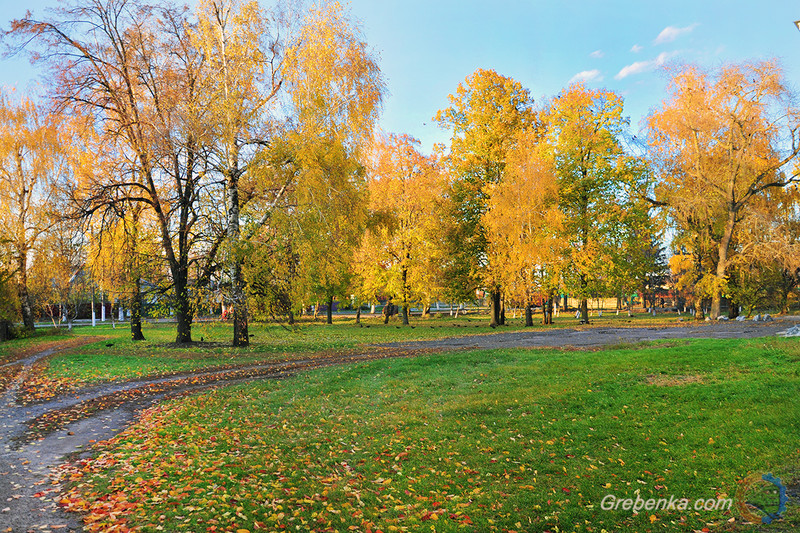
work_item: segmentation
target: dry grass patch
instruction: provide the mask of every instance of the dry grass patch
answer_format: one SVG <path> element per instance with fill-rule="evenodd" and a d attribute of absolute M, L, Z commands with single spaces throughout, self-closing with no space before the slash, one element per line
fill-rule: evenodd
<path fill-rule="evenodd" d="M 683 375 L 651 374 L 646 376 L 647 384 L 660 387 L 666 387 L 681 386 L 693 383 L 704 383 L 704 376 L 697 374 Z"/>

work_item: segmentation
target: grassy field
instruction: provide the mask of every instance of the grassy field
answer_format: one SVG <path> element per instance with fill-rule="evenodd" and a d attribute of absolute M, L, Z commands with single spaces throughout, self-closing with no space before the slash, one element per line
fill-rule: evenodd
<path fill-rule="evenodd" d="M 758 501 L 769 510 L 777 510 L 777 496 L 762 482 L 740 498 L 735 495 L 747 474 L 775 473 L 787 484 L 796 499 L 800 472 L 800 404 L 795 400 L 800 383 L 800 343 L 791 339 L 682 341 L 638 348 L 589 351 L 520 350 L 460 352 L 321 369 L 286 379 L 232 387 L 167 403 L 146 413 L 137 425 L 99 447 L 97 459 L 77 463 L 65 472 L 73 486 L 61 504 L 85 513 L 89 530 L 107 530 L 114 524 L 150 531 L 637 531 L 753 530 L 742 522 L 736 509 L 718 509 L 727 500 Z M 670 499 L 689 498 L 689 509 L 603 510 L 608 499 Z M 800 522 L 795 498 L 782 523 L 770 526 L 769 531 L 795 531 Z M 694 509 L 699 499 L 717 509 Z"/>
<path fill-rule="evenodd" d="M 339 318 L 330 326 L 319 322 L 303 321 L 291 328 L 275 324 L 251 324 L 251 347 L 243 349 L 234 349 L 230 346 L 231 324 L 215 322 L 197 322 L 193 328 L 193 337 L 197 342 L 189 346 L 177 346 L 173 344 L 175 333 L 174 324 L 147 324 L 144 330 L 147 341 L 131 342 L 128 327 L 104 324 L 94 328 L 86 326 L 73 328 L 73 336 L 97 336 L 100 340 L 62 352 L 49 359 L 38 368 L 39 388 L 55 390 L 52 384 L 80 386 L 95 382 L 119 380 L 268 361 L 292 359 L 323 351 L 344 351 L 356 349 L 368 344 L 433 339 L 525 329 L 522 319 L 509 319 L 509 325 L 496 329 L 489 328 L 486 316 L 467 315 L 454 320 L 450 317 L 415 319 L 411 327 L 402 327 L 396 317 L 386 326 L 380 317 L 363 318 L 361 326 L 355 324 L 353 318 Z M 643 314 L 633 317 L 608 315 L 594 318 L 594 327 L 673 325 L 678 324 L 676 315 L 649 316 Z M 39 343 L 68 338 L 64 335 L 45 335 L 0 344 L 0 357 L 9 360 L 16 354 L 29 352 Z M 574 318 L 560 318 L 553 327 L 579 327 Z"/>

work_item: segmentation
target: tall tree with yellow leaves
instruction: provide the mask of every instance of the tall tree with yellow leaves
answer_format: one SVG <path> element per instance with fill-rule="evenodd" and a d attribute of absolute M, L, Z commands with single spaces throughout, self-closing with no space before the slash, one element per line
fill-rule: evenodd
<path fill-rule="evenodd" d="M 538 302 L 543 303 L 545 323 L 552 323 L 552 316 L 548 315 L 546 303 L 552 299 L 554 291 L 559 287 L 566 243 L 563 230 L 563 215 L 558 206 L 559 191 L 555 165 L 551 155 L 541 141 L 539 132 L 521 132 L 515 147 L 508 155 L 505 178 L 491 188 L 487 211 L 483 217 L 488 242 L 487 253 L 490 275 L 495 284 L 503 287 L 507 297 L 524 304 L 526 311 L 526 325 L 532 326 L 531 306 Z"/>
<path fill-rule="evenodd" d="M 337 1 L 311 8 L 303 23 L 296 43 L 286 50 L 285 70 L 296 122 L 294 134 L 294 157 L 298 170 L 294 197 L 297 206 L 298 222 L 305 221 L 298 233 L 297 248 L 307 274 L 306 285 L 315 294 L 324 298 L 328 304 L 328 323 L 332 321 L 333 297 L 341 295 L 349 283 L 352 267 L 352 257 L 365 221 L 365 185 L 362 161 L 365 143 L 370 139 L 382 105 L 385 84 L 375 56 L 365 42 L 359 26 Z"/>
<path fill-rule="evenodd" d="M 517 81 L 491 70 L 478 69 L 457 87 L 456 92 L 448 97 L 451 106 L 438 112 L 434 118 L 440 126 L 450 130 L 452 135 L 448 162 L 451 178 L 450 192 L 452 224 L 448 224 L 449 258 L 446 273 L 450 286 L 464 299 L 472 298 L 476 289 L 488 287 L 491 297 L 491 324 L 495 326 L 502 323 L 502 288 L 488 278 L 487 241 L 483 216 L 487 212 L 492 187 L 501 181 L 506 173 L 507 156 L 519 132 L 533 127 L 535 119 L 529 92 Z"/>
<path fill-rule="evenodd" d="M 639 200 L 646 191 L 649 173 L 643 161 L 624 152 L 621 137 L 627 123 L 622 113 L 623 102 L 620 96 L 606 90 L 591 90 L 578 83 L 567 88 L 552 101 L 545 113 L 546 141 L 550 148 L 558 178 L 559 208 L 563 216 L 563 229 L 567 244 L 565 251 L 569 268 L 564 271 L 565 287 L 580 299 L 580 315 L 582 323 L 588 322 L 588 298 L 607 289 L 614 263 L 631 260 L 618 255 L 621 230 L 647 219 L 647 207 Z M 637 231 L 622 231 L 631 238 L 636 238 Z"/>
<path fill-rule="evenodd" d="M 708 261 L 708 268 L 699 281 L 702 294 L 711 297 L 711 317 L 717 319 L 735 251 L 734 244 L 748 208 L 772 189 L 784 187 L 798 179 L 798 172 L 788 167 L 800 152 L 800 113 L 791 98 L 791 93 L 776 60 L 737 64 L 730 64 L 708 73 L 695 66 L 686 66 L 675 72 L 669 86 L 670 95 L 661 108 L 649 115 L 650 148 L 663 176 L 657 192 L 657 199 L 668 208 L 670 217 L 679 230 L 703 235 L 711 254 L 698 262 Z"/>
<path fill-rule="evenodd" d="M 24 328 L 28 332 L 34 332 L 34 314 L 28 286 L 28 272 L 31 253 L 35 251 L 41 236 L 53 225 L 55 200 L 59 190 L 65 188 L 65 180 L 69 175 L 66 135 L 69 125 L 57 116 L 46 112 L 42 107 L 25 98 L 14 101 L 10 95 L 0 95 L 0 233 L 4 236 L 11 254 L 16 275 L 16 286 Z"/>
<path fill-rule="evenodd" d="M 438 270 L 436 240 L 441 214 L 441 201 L 444 184 L 436 159 L 420 154 L 418 141 L 406 135 L 381 136 L 376 140 L 369 168 L 369 205 L 373 220 L 361 243 L 361 274 L 365 284 L 372 287 L 372 292 L 381 292 L 392 297 L 393 302 L 402 307 L 402 323 L 409 325 L 409 308 L 414 302 L 429 306 L 439 289 L 435 274 Z"/>
<path fill-rule="evenodd" d="M 268 145 L 275 130 L 274 113 L 282 81 L 283 44 L 280 39 L 284 25 L 277 12 L 267 12 L 254 0 L 201 0 L 198 6 L 198 25 L 192 35 L 198 49 L 202 51 L 204 60 L 201 72 L 199 96 L 207 112 L 206 121 L 210 138 L 206 140 L 209 149 L 206 156 L 212 168 L 222 175 L 225 185 L 225 199 L 227 244 L 225 261 L 230 287 L 226 298 L 233 311 L 233 346 L 249 345 L 247 302 L 242 266 L 244 260 L 240 224 L 240 210 L 252 197 L 249 191 L 241 195 L 240 184 L 260 164 L 259 153 Z M 280 188 L 268 200 L 276 206 L 286 189 Z"/>
<path fill-rule="evenodd" d="M 202 201 L 211 206 L 216 184 L 210 177 L 203 160 L 206 136 L 205 109 L 198 94 L 201 79 L 202 55 L 193 44 L 189 30 L 193 23 L 189 11 L 166 5 L 153 5 L 140 0 L 90 0 L 62 4 L 43 19 L 29 17 L 13 21 L 10 36 L 23 44 L 37 47 L 31 57 L 52 69 L 52 95 L 59 105 L 95 118 L 106 144 L 119 152 L 126 163 L 123 172 L 86 178 L 76 207 L 89 216 L 115 203 L 141 203 L 154 214 L 164 259 L 171 275 L 171 291 L 177 324 L 176 343 L 190 342 L 194 311 L 192 289 L 206 284 L 215 268 L 215 257 L 226 236 L 199 206 Z"/>

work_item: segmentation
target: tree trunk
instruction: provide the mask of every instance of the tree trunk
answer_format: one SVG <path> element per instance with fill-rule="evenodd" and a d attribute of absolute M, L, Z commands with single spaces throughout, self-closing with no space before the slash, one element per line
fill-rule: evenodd
<path fill-rule="evenodd" d="M 718 261 L 716 269 L 716 282 L 712 296 L 710 318 L 715 321 L 720 316 L 722 292 L 720 284 L 725 278 L 728 265 L 728 256 L 730 244 L 731 243 L 735 224 L 736 211 L 734 206 L 729 206 L 728 218 L 723 236 L 720 242 L 718 250 Z"/>
<path fill-rule="evenodd" d="M 549 325 L 553 324 L 553 295 L 549 294 L 546 301 L 543 304 L 543 322 L 545 325 Z"/>
<path fill-rule="evenodd" d="M 293 312 L 291 308 L 290 308 L 288 312 L 288 324 L 290 325 L 294 325 L 295 323 L 295 317 Z"/>
<path fill-rule="evenodd" d="M 233 315 L 233 347 L 245 347 L 249 345 L 248 311 L 246 293 L 244 289 L 244 282 L 241 261 L 235 260 L 231 265 L 230 271 L 232 280 L 233 289 L 232 293 Z"/>
<path fill-rule="evenodd" d="M 542 324 L 544 325 L 548 325 L 549 323 L 548 319 L 547 306 L 546 300 L 542 300 Z"/>
<path fill-rule="evenodd" d="M 355 321 L 356 324 L 360 324 L 361 310 L 361 305 L 359 304 L 357 309 Z"/>
<path fill-rule="evenodd" d="M 588 309 L 588 301 L 586 297 L 582 296 L 582 298 L 580 301 L 580 323 L 584 324 L 588 324 L 589 320 Z M 582 295 L 587 294 L 588 285 L 587 274 L 580 274 L 580 286 Z"/>
<path fill-rule="evenodd" d="M 695 304 L 695 320 L 704 320 L 705 316 L 704 307 L 704 300 L 700 300 L 699 305 Z"/>
<path fill-rule="evenodd" d="M 501 294 L 500 309 L 499 325 L 505 325 L 506 323 L 505 308 L 505 302 L 504 297 L 503 299 Z"/>
<path fill-rule="evenodd" d="M 782 314 L 789 314 L 789 295 L 794 290 L 797 285 L 798 273 L 800 273 L 800 269 L 796 270 L 794 273 L 788 269 L 782 269 L 781 273 L 780 296 L 780 308 Z"/>
<path fill-rule="evenodd" d="M 402 314 L 402 323 L 405 327 L 409 325 L 409 309 L 410 289 L 408 283 L 408 268 L 403 267 L 401 272 L 403 293 L 402 295 L 403 299 Z M 411 258 L 407 252 L 405 256 L 407 261 Z"/>
<path fill-rule="evenodd" d="M 187 286 L 187 278 L 186 269 L 180 269 L 173 275 L 176 295 L 176 314 L 177 324 L 176 343 L 189 343 L 192 341 L 191 328 L 193 317 L 192 309 Z"/>
<path fill-rule="evenodd" d="M 18 257 L 18 267 L 19 271 L 18 276 L 17 292 L 19 297 L 23 322 L 23 330 L 31 335 L 35 329 L 35 325 L 30 296 L 28 289 L 27 272 L 27 252 L 21 251 Z"/>
<path fill-rule="evenodd" d="M 732 320 L 737 318 L 739 315 L 739 304 L 735 301 L 730 299 L 729 303 L 729 307 L 728 318 Z"/>
<path fill-rule="evenodd" d="M 334 298 L 331 294 L 328 299 L 327 311 L 326 318 L 326 324 L 332 325 L 332 321 L 333 305 Z"/>
<path fill-rule="evenodd" d="M 501 309 L 500 311 L 501 303 L 501 296 L 499 288 L 495 286 L 490 293 L 490 327 L 496 327 L 501 324 Z"/>
<path fill-rule="evenodd" d="M 134 341 L 145 340 L 142 330 L 142 304 L 141 283 L 141 279 L 137 276 L 134 286 L 134 290 L 132 291 L 130 308 L 131 310 L 131 317 L 130 321 L 131 339 Z"/>
<path fill-rule="evenodd" d="M 532 313 L 533 315 L 532 309 L 533 307 L 531 303 L 527 303 L 525 309 L 525 326 L 528 327 L 532 327 L 533 325 L 533 320 Z"/>
<path fill-rule="evenodd" d="M 248 317 L 247 301 L 242 266 L 243 262 L 240 239 L 240 216 L 238 186 L 238 171 L 235 161 L 229 161 L 226 197 L 228 217 L 227 235 L 230 247 L 228 260 L 229 273 L 231 284 L 231 291 L 230 298 L 233 309 L 233 347 L 245 347 L 249 345 Z"/>

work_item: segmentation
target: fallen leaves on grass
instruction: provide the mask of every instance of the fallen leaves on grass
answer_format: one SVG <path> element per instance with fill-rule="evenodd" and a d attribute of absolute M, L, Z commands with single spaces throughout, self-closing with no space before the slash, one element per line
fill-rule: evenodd
<path fill-rule="evenodd" d="M 225 371 L 218 370 L 202 372 L 175 379 L 153 378 L 154 382 L 130 389 L 111 393 L 88 400 L 67 408 L 49 410 L 29 422 L 27 431 L 23 435 L 16 439 L 17 443 L 27 443 L 63 428 L 70 423 L 86 418 L 101 410 L 111 409 L 138 401 L 145 398 L 171 392 L 173 396 L 187 391 L 222 383 L 251 380 L 257 378 L 276 378 L 288 375 L 298 371 L 356 361 L 365 361 L 385 358 L 410 357 L 424 353 L 431 353 L 437 350 L 382 349 L 370 353 L 322 354 L 306 359 L 254 366 L 250 365 Z M 77 389 L 80 382 L 55 380 L 44 377 L 41 371 L 26 379 L 23 387 L 30 391 L 24 394 L 25 398 L 35 397 L 41 401 L 59 393 Z"/>

